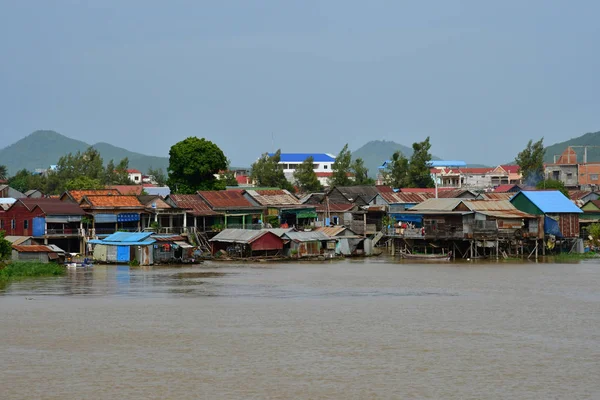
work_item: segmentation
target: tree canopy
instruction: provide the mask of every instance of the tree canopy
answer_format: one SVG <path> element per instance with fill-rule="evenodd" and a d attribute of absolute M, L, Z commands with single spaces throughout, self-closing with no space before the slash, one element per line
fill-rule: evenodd
<path fill-rule="evenodd" d="M 269 187 L 275 187 L 294 191 L 294 187 L 285 176 L 283 170 L 283 166 L 279 164 L 281 157 L 281 150 L 277 150 L 277 152 L 272 155 L 265 153 L 251 166 L 251 178 L 256 181 L 258 186 Z"/>
<path fill-rule="evenodd" d="M 4 165 L 0 165 L 0 180 L 6 180 L 8 177 L 7 171 L 7 167 Z"/>
<path fill-rule="evenodd" d="M 400 151 L 396 151 L 392 156 L 390 161 L 387 163 L 386 168 L 384 172 L 384 180 L 385 184 L 397 188 L 408 187 L 410 182 L 408 174 L 409 166 L 409 161 Z"/>
<path fill-rule="evenodd" d="M 102 182 L 97 179 L 90 178 L 86 176 L 77 176 L 79 177 L 69 180 L 65 185 L 65 189 L 70 191 L 71 190 L 95 190 L 104 188 Z"/>
<path fill-rule="evenodd" d="M 189 137 L 188 138 L 173 145 L 169 152 L 169 164 L 168 173 L 169 177 L 167 183 L 173 193 L 188 194 L 192 194 L 199 190 L 218 190 L 226 188 L 224 183 L 219 181 L 214 175 L 227 168 L 227 160 L 223 152 L 216 144 L 203 138 Z"/>
<path fill-rule="evenodd" d="M 0 260 L 5 260 L 11 257 L 12 251 L 12 243 L 5 239 L 5 231 L 0 231 Z"/>
<path fill-rule="evenodd" d="M 348 148 L 348 143 L 343 148 L 338 154 L 335 161 L 332 166 L 332 175 L 329 182 L 330 186 L 349 186 L 354 184 L 348 175 L 351 169 L 352 158 L 351 153 Z"/>
<path fill-rule="evenodd" d="M 231 163 L 229 159 L 227 159 L 227 166 L 225 170 L 221 172 L 219 179 L 227 186 L 239 186 L 237 179 L 236 179 L 234 171 L 231 170 Z"/>
<path fill-rule="evenodd" d="M 116 166 L 112 159 L 108 162 L 106 167 L 104 171 L 103 180 L 104 185 L 126 185 L 133 184 L 129 178 L 128 170 L 129 168 L 129 161 L 127 157 L 120 161 Z"/>
<path fill-rule="evenodd" d="M 47 179 L 40 174 L 32 173 L 26 169 L 22 169 L 13 176 L 8 179 L 8 183 L 10 187 L 23 193 L 29 190 L 37 189 L 43 191 L 44 191 L 46 187 Z"/>
<path fill-rule="evenodd" d="M 531 186 L 534 186 L 544 178 L 544 167 L 543 162 L 545 151 L 543 144 L 543 138 L 534 143 L 530 139 L 525 149 L 518 153 L 517 157 L 515 159 L 516 164 L 520 166 L 520 171 L 522 175 L 524 183 Z"/>
<path fill-rule="evenodd" d="M 429 136 L 424 141 L 412 143 L 413 151 L 408 167 L 408 176 L 409 178 L 408 187 L 421 188 L 432 188 L 435 184 L 431 176 L 430 168 L 429 164 L 432 158 L 430 151 L 431 146 Z"/>
<path fill-rule="evenodd" d="M 368 176 L 368 168 L 364 164 L 363 158 L 356 158 L 352 163 L 350 168 L 354 176 L 354 185 L 371 185 L 375 184 L 375 180 Z"/>
<path fill-rule="evenodd" d="M 310 155 L 304 162 L 299 165 L 294 172 L 294 177 L 296 186 L 304 193 L 317 192 L 322 191 L 323 189 L 314 170 L 314 158 Z"/>

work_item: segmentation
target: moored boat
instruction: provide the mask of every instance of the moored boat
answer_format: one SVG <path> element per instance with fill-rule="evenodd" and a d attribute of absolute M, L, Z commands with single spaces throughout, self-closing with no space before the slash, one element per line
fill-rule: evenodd
<path fill-rule="evenodd" d="M 447 254 L 418 254 L 404 252 L 400 254 L 402 258 L 406 259 L 415 260 L 425 260 L 446 261 L 450 261 L 452 256 L 452 252 L 448 252 Z"/>

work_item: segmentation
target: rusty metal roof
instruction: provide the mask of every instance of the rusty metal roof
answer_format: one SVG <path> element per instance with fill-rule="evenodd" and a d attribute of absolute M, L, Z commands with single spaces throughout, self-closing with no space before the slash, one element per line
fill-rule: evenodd
<path fill-rule="evenodd" d="M 34 252 L 51 253 L 55 251 L 46 246 L 40 245 L 12 245 L 13 249 L 19 252 Z"/>
<path fill-rule="evenodd" d="M 187 240 L 183 237 L 179 235 L 170 235 L 166 234 L 162 235 L 158 234 L 160 235 L 153 235 L 150 237 L 158 242 L 168 242 L 181 241 L 185 241 Z"/>
<path fill-rule="evenodd" d="M 502 192 L 498 193 L 494 192 L 487 192 L 483 193 L 480 193 L 477 198 L 477 199 L 490 200 L 510 200 L 515 194 L 516 193 L 506 192 Z"/>
<path fill-rule="evenodd" d="M 243 196 L 243 191 L 237 190 L 224 190 L 220 191 L 199 191 L 198 193 L 212 209 L 220 209 L 233 208 L 237 209 L 244 208 L 252 208 L 256 209 L 261 207 L 255 206 L 247 199 Z"/>
<path fill-rule="evenodd" d="M 497 186 L 494 190 L 494 192 L 499 193 L 508 192 L 516 187 L 516 188 L 520 190 L 521 189 L 519 185 L 515 184 L 504 184 Z"/>
<path fill-rule="evenodd" d="M 591 191 L 577 190 L 570 190 L 569 192 L 568 190 L 569 196 L 569 198 L 572 200 L 580 200 L 589 195 L 595 193 Z"/>
<path fill-rule="evenodd" d="M 328 236 L 333 237 L 337 236 L 343 232 L 347 230 L 351 232 L 354 236 L 356 234 L 348 228 L 344 226 L 333 226 L 329 227 L 328 226 L 324 227 L 319 227 L 313 230 L 322 232 Z"/>
<path fill-rule="evenodd" d="M 266 206 L 291 205 L 300 205 L 301 203 L 293 194 L 286 190 L 246 190 L 245 192 L 261 205 Z"/>
<path fill-rule="evenodd" d="M 502 211 L 476 211 L 477 213 L 497 218 L 514 219 L 533 219 L 537 218 L 536 216 L 523 212 L 519 210 L 506 210 Z"/>
<path fill-rule="evenodd" d="M 143 190 L 144 189 L 142 185 L 113 185 L 108 188 L 111 189 L 116 189 L 123 195 L 141 195 Z"/>
<path fill-rule="evenodd" d="M 184 209 L 187 212 L 195 216 L 208 216 L 221 215 L 221 214 L 212 210 L 204 200 L 197 194 L 172 194 L 167 197 L 172 200 L 178 208 Z"/>
<path fill-rule="evenodd" d="M 422 192 L 424 193 L 401 192 L 379 192 L 380 196 L 389 204 L 417 204 L 421 203 L 426 200 L 433 197 L 432 193 Z"/>
<path fill-rule="evenodd" d="M 438 192 L 438 198 L 457 198 L 461 196 L 466 193 L 471 194 L 474 199 L 475 195 L 475 194 L 469 190 L 465 189 L 451 189 L 453 190 L 439 191 Z"/>
<path fill-rule="evenodd" d="M 330 212 L 348 212 L 354 209 L 356 205 L 352 204 L 336 204 L 330 203 L 328 207 L 327 206 L 326 204 L 316 204 L 314 205 L 317 212 L 323 212 L 327 211 L 327 207 L 328 208 Z"/>

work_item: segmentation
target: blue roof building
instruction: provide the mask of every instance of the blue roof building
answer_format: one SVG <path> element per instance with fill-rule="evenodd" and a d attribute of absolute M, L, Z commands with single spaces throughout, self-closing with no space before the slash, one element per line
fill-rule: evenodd
<path fill-rule="evenodd" d="M 149 265 L 153 264 L 153 245 L 157 240 L 150 238 L 153 232 L 116 232 L 101 240 L 97 239 L 87 242 L 94 245 L 93 258 L 95 261 L 112 263 L 121 263 L 126 264 L 135 260 L 141 265 Z"/>
<path fill-rule="evenodd" d="M 280 163 L 301 163 L 305 161 L 308 157 L 312 156 L 315 163 L 316 162 L 322 162 L 331 163 L 335 162 L 335 156 L 327 153 L 281 153 Z M 275 153 L 269 153 L 269 156 L 273 156 Z"/>

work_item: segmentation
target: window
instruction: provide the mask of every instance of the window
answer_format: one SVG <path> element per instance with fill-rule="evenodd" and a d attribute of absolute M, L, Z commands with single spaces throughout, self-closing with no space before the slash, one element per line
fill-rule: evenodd
<path fill-rule="evenodd" d="M 17 220 L 13 219 L 11 221 L 11 229 L 14 230 L 16 229 L 16 221 Z"/>
<path fill-rule="evenodd" d="M 333 216 L 332 219 L 334 225 L 339 225 L 339 217 L 337 216 Z"/>
<path fill-rule="evenodd" d="M 567 173 L 567 178 L 572 178 L 572 176 L 573 174 L 571 173 Z"/>
<path fill-rule="evenodd" d="M 135 181 L 139 181 L 139 176 L 135 176 L 134 179 Z"/>
<path fill-rule="evenodd" d="M 323 169 L 328 169 L 328 165 L 325 164 L 323 167 Z"/>
<path fill-rule="evenodd" d="M 28 229 L 29 223 L 29 221 L 28 220 L 24 220 L 24 229 Z"/>
<path fill-rule="evenodd" d="M 599 175 L 597 174 L 591 174 L 590 176 L 590 180 L 595 181 L 597 181 L 599 179 Z"/>

